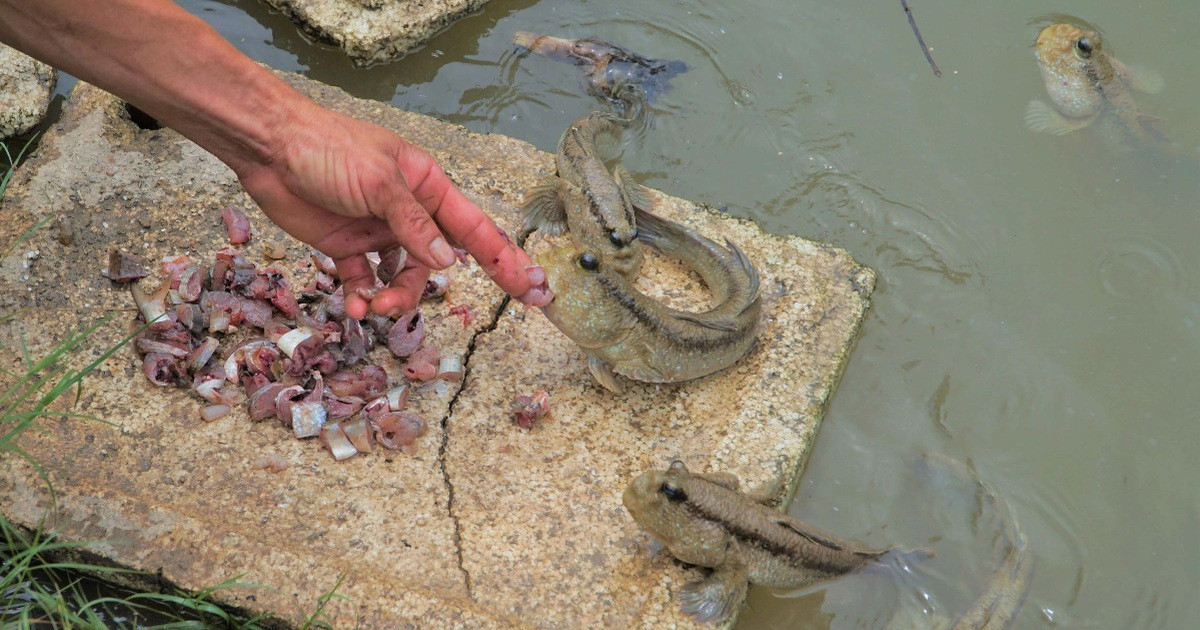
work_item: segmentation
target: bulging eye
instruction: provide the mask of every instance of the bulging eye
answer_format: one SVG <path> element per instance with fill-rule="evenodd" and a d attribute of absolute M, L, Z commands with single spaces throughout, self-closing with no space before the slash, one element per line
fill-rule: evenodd
<path fill-rule="evenodd" d="M 609 238 L 613 245 L 620 248 L 625 246 L 626 244 L 622 239 L 619 233 L 615 229 L 609 233 Z"/>
<path fill-rule="evenodd" d="M 584 252 L 579 255 L 577 262 L 582 269 L 589 271 L 593 271 L 597 270 L 599 266 L 599 262 L 595 256 L 589 252 Z"/>
<path fill-rule="evenodd" d="M 687 497 L 686 493 L 679 487 L 673 483 L 669 482 L 665 482 L 661 485 L 660 490 L 665 497 L 669 500 L 675 502 L 685 501 Z"/>
<path fill-rule="evenodd" d="M 1090 39 L 1086 37 L 1082 37 L 1077 42 L 1076 47 L 1081 57 L 1085 58 L 1089 58 L 1093 51 L 1093 45 Z"/>

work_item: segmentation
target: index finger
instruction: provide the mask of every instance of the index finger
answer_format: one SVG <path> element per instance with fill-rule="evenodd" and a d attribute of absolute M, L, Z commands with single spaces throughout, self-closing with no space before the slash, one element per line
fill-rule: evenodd
<path fill-rule="evenodd" d="M 414 195 L 426 208 L 430 208 L 430 214 L 446 235 L 469 253 L 501 288 L 511 295 L 521 297 L 544 282 L 544 274 L 539 270 L 531 270 L 532 262 L 527 254 L 477 206 L 465 197 L 457 188 L 450 186 L 446 188 L 440 198 L 431 198 L 423 195 L 422 186 L 413 191 Z"/>

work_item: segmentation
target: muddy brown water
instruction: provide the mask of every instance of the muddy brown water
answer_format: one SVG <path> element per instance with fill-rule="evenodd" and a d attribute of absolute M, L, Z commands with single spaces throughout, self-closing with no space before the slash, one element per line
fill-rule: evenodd
<path fill-rule="evenodd" d="M 1037 563 L 1031 590 L 1017 627 L 1188 628 L 1200 617 L 1200 468 L 1192 460 L 1200 440 L 1200 283 L 1196 278 L 1200 233 L 1200 82 L 1194 80 L 1200 49 L 1200 5 L 1189 3 L 1067 2 L 913 3 L 917 20 L 945 76 L 933 77 L 897 2 L 841 4 L 806 1 L 589 2 L 496 0 L 400 61 L 358 69 L 332 47 L 312 41 L 259 1 L 182 1 L 255 59 L 397 106 L 552 149 L 568 122 L 603 104 L 583 92 L 576 68 L 515 50 L 510 41 L 515 30 L 611 40 L 652 57 L 682 59 L 691 67 L 622 140 L 615 156 L 645 184 L 755 220 L 768 230 L 832 242 L 880 272 L 873 308 L 823 426 L 790 512 L 834 532 L 873 543 L 934 547 L 936 558 L 912 567 L 887 567 L 794 594 L 754 590 L 742 628 L 882 628 L 899 608 L 929 623 L 966 607 L 996 563 L 994 518 L 949 485 L 929 482 L 914 463 L 924 451 L 966 460 L 1011 505 Z M 1036 19 L 1052 11 L 1076 15 L 1100 26 L 1117 57 L 1162 74 L 1166 91 L 1138 98 L 1176 145 L 1169 156 L 1125 150 L 1092 129 L 1060 138 L 1028 132 L 1021 122 L 1027 102 L 1044 95 L 1032 53 Z"/>

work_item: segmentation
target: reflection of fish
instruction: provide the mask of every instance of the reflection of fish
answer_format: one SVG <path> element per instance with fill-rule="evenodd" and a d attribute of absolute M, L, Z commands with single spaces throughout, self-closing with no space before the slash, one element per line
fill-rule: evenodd
<path fill-rule="evenodd" d="M 614 115 L 601 112 L 593 112 L 570 125 L 560 139 L 556 161 L 558 174 L 527 193 L 524 207 L 526 231 L 539 230 L 555 235 L 570 230 L 572 239 L 610 266 L 629 278 L 635 278 L 643 259 L 642 246 L 638 241 L 633 206 L 645 208 L 649 205 L 640 185 L 636 184 L 626 169 L 618 165 L 611 174 L 596 153 L 595 144 L 597 137 L 603 134 L 615 135 L 627 121 Z"/>
<path fill-rule="evenodd" d="M 797 588 L 861 568 L 887 551 L 829 534 L 768 506 L 765 502 L 738 491 L 739 480 L 730 473 L 690 473 L 682 461 L 674 461 L 666 471 L 649 471 L 634 479 L 623 493 L 623 504 L 636 522 L 657 538 L 682 562 L 714 569 L 706 579 L 685 586 L 680 595 L 683 611 L 703 622 L 725 618 L 743 598 L 750 583 L 780 588 Z"/>
<path fill-rule="evenodd" d="M 651 382 L 677 382 L 708 375 L 730 366 L 748 352 L 756 337 L 761 307 L 757 269 L 736 246 L 727 241 L 728 249 L 678 224 L 640 210 L 636 214 L 639 239 L 696 270 L 714 296 L 717 305 L 705 312 L 689 312 L 672 309 L 639 292 L 624 275 L 581 245 L 560 246 L 537 257 L 544 269 L 555 300 L 542 308 L 547 317 L 589 355 L 589 366 L 596 380 L 612 391 L 620 390 L 612 372 L 637 380 Z"/>
<path fill-rule="evenodd" d="M 565 59 L 586 67 L 587 90 L 591 93 L 608 99 L 628 101 L 632 98 L 625 90 L 638 87 L 650 101 L 661 92 L 667 90 L 669 79 L 689 69 L 682 61 L 669 61 L 650 59 L 601 40 L 589 39 L 572 40 L 520 31 L 514 35 L 514 43 L 547 57 Z"/>
<path fill-rule="evenodd" d="M 968 482 L 972 485 L 976 503 L 984 509 L 999 511 L 1002 524 L 998 545 L 1004 549 L 1004 555 L 999 566 L 989 578 L 983 591 L 952 624 L 935 622 L 935 627 L 947 627 L 953 630 L 998 630 L 1012 627 L 1029 590 L 1033 571 L 1033 558 L 1028 549 L 1026 538 L 1020 530 L 1011 506 L 980 481 L 973 471 L 960 462 L 938 455 L 931 454 L 922 458 L 931 473 L 953 478 L 957 482 Z"/>
<path fill-rule="evenodd" d="M 1101 33 L 1066 23 L 1056 23 L 1042 28 L 1035 44 L 1035 52 L 1051 105 L 1038 100 L 1030 101 L 1025 120 L 1030 129 L 1060 135 L 1085 127 L 1097 121 L 1115 121 L 1123 133 L 1142 145 L 1162 141 L 1162 135 L 1150 125 L 1158 119 L 1141 111 L 1131 95 L 1133 89 L 1154 93 L 1162 88 L 1162 78 L 1149 71 L 1134 71 L 1113 57 L 1104 49 Z"/>

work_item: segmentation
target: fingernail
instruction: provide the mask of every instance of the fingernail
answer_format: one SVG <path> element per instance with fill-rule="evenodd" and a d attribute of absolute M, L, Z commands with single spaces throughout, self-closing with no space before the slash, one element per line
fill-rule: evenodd
<path fill-rule="evenodd" d="M 540 307 L 548 305 L 555 298 L 553 293 L 549 288 L 535 287 L 530 289 L 524 294 L 517 299 L 528 306 Z"/>
<path fill-rule="evenodd" d="M 546 282 L 546 274 L 543 268 L 539 265 L 530 265 L 525 267 L 529 279 L 532 285 L 539 286 Z"/>
<path fill-rule="evenodd" d="M 445 239 L 439 236 L 432 241 L 429 246 L 429 251 L 434 260 L 438 264 L 438 268 L 445 268 L 451 266 L 457 259 L 453 250 Z"/>

